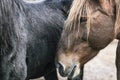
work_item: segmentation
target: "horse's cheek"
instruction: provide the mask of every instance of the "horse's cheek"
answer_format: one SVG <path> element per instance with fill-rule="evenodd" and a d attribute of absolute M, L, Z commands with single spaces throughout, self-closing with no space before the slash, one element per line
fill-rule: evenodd
<path fill-rule="evenodd" d="M 106 47 L 113 39 L 114 35 L 114 28 L 109 26 L 113 26 L 112 22 L 110 25 L 106 25 L 105 23 L 102 24 L 92 24 L 90 31 L 89 38 L 90 45 L 94 48 L 98 49 L 102 49 Z"/>

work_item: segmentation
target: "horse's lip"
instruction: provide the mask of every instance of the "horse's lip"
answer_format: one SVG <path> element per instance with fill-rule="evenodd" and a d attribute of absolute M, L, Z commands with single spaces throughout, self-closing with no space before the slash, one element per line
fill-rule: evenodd
<path fill-rule="evenodd" d="M 72 74 L 68 76 L 68 79 L 71 80 L 83 80 L 82 76 L 83 78 L 83 71 L 80 71 L 80 73 L 78 75 L 74 76 Z M 75 71 L 75 70 L 74 68 L 72 73 L 76 72 Z M 83 66 L 81 69 L 83 70 Z"/>
<path fill-rule="evenodd" d="M 82 80 L 79 77 L 81 76 L 79 74 L 74 77 L 68 77 L 69 80 Z M 78 79 L 79 78 L 79 79 Z"/>
<path fill-rule="evenodd" d="M 74 74 L 76 67 L 76 65 L 74 65 L 71 67 L 71 71 L 68 73 L 67 77 L 68 75 L 68 78 L 72 78 L 72 77 Z"/>

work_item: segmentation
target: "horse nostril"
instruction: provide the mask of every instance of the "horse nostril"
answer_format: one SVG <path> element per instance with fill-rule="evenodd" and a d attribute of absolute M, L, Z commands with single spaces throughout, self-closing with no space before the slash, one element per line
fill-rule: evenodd
<path fill-rule="evenodd" d="M 66 76 L 70 78 L 71 77 L 72 77 L 76 68 L 76 65 L 73 65 L 65 67 L 61 64 L 63 63 L 58 62 L 57 65 L 58 70 L 61 76 L 66 77 Z"/>
<path fill-rule="evenodd" d="M 59 68 L 63 68 L 62 64 L 59 62 L 58 61 L 56 67 Z"/>
<path fill-rule="evenodd" d="M 64 69 L 63 65 L 59 62 L 57 62 L 57 67 L 59 72 L 61 76 L 66 77 L 67 75 L 64 70 Z"/>

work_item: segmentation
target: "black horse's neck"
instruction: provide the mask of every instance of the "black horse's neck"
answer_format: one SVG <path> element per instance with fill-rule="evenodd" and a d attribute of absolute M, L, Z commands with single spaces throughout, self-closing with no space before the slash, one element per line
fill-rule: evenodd
<path fill-rule="evenodd" d="M 23 9 L 22 4 L 22 0 L 0 0 L 0 52 L 1 52 L 0 54 L 3 54 L 10 53 L 13 47 L 13 44 L 16 43 L 14 42 L 19 40 L 19 36 L 20 28 L 22 24 L 19 22 L 23 20 L 24 22 L 24 18 L 19 16 L 24 15 L 23 11 L 22 11 Z"/>
<path fill-rule="evenodd" d="M 28 13 L 26 9 L 26 6 L 28 9 L 31 5 L 26 3 L 22 0 L 0 0 L 0 47 L 1 49 L 9 47 L 8 46 L 12 48 L 13 43 L 14 45 L 15 40 L 18 40 L 20 36 L 20 33 L 24 33 L 21 31 L 26 29 L 23 29 L 27 24 L 26 16 Z M 68 11 L 72 2 L 72 0 L 48 0 L 44 1 L 47 3 L 46 5 L 50 7 L 51 5 L 53 9 L 53 5 L 56 9 L 61 9 L 66 12 Z M 48 5 L 49 1 L 50 3 L 50 5 Z M 38 5 L 38 3 L 36 7 L 34 6 L 36 8 Z M 9 49 L 8 51 L 10 52 Z M 35 5 L 37 4 L 33 4 Z M 31 10 L 30 8 L 29 10 Z"/>
<path fill-rule="evenodd" d="M 22 0 L 0 0 L 0 25 L 3 26 L 6 24 L 9 24 L 8 28 L 9 27 L 14 27 L 12 25 L 16 16 L 20 16 L 18 15 L 23 14 L 24 11 L 23 10 Z"/>

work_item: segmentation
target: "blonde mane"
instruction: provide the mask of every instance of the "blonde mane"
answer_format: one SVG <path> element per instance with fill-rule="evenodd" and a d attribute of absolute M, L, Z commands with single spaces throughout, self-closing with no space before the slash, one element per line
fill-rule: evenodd
<path fill-rule="evenodd" d="M 95 0 L 73 0 L 72 6 L 71 7 L 70 12 L 66 21 L 65 22 L 64 27 L 66 31 L 68 43 L 68 47 L 69 47 L 74 44 L 71 43 L 71 40 L 78 40 L 78 38 L 81 38 L 82 32 L 81 28 L 82 30 L 80 23 L 81 25 L 81 18 L 82 18 L 86 17 L 87 19 L 86 23 L 87 35 L 87 41 L 88 39 L 90 30 L 91 16 L 92 18 L 91 14 L 94 7 L 95 8 L 94 6 L 97 2 L 94 4 L 93 5 L 94 1 Z M 115 13 L 116 18 L 114 30 L 115 30 L 115 37 L 120 31 L 120 0 L 115 0 L 116 4 L 115 2 L 116 8 L 116 15 Z M 68 35 L 71 34 L 73 35 Z"/>
<path fill-rule="evenodd" d="M 64 26 L 65 26 L 65 28 L 68 32 L 68 34 L 77 30 L 77 33 L 80 33 L 80 29 L 81 29 L 80 25 L 81 19 L 82 17 L 86 16 L 87 20 L 86 24 L 87 26 L 87 36 L 89 36 L 90 28 L 91 15 L 91 11 L 93 7 L 92 6 L 91 2 L 89 2 L 93 0 L 73 0 L 72 6 L 71 7 L 70 12 Z M 115 29 L 115 33 L 118 34 L 116 33 L 120 32 L 120 0 L 115 0 L 116 4 L 115 2 L 116 8 L 116 14 Z"/>
<path fill-rule="evenodd" d="M 67 28 L 67 29 L 70 33 L 71 31 L 78 30 L 78 34 L 80 29 L 80 21 L 81 21 L 81 17 L 84 17 L 85 16 L 88 15 L 86 14 L 87 13 L 89 12 L 89 7 L 91 7 L 89 6 L 89 7 L 87 7 L 88 5 L 86 4 L 89 0 L 74 0 L 71 8 L 71 6 L 70 13 L 69 13 L 68 17 L 65 23 L 65 30 Z M 74 7 L 73 5 L 75 5 Z M 86 11 L 88 11 L 86 12 Z M 76 27 L 76 26 L 78 26 Z M 87 9 L 87 10 L 86 9 Z"/>
<path fill-rule="evenodd" d="M 89 4 L 89 1 L 91 0 L 74 0 L 71 7 L 70 12 L 66 21 L 65 22 L 64 27 L 67 33 L 65 34 L 69 35 L 66 37 L 68 37 L 67 41 L 68 39 L 68 48 L 72 45 L 73 47 L 73 44 L 71 44 L 71 38 L 75 40 L 78 40 L 78 38 L 81 38 L 81 34 L 82 32 L 81 27 L 80 23 L 81 25 L 81 18 L 82 18 L 86 17 L 87 19 L 87 23 L 86 21 L 87 28 L 86 26 L 87 30 L 87 40 L 89 35 L 90 29 L 90 21 L 91 17 L 90 19 L 91 15 L 91 6 L 93 6 Z M 70 35 L 68 34 L 74 33 L 75 31 L 75 34 L 73 35 L 68 36 Z"/>

